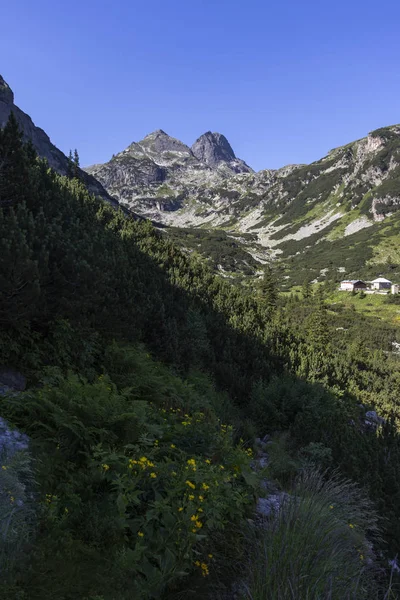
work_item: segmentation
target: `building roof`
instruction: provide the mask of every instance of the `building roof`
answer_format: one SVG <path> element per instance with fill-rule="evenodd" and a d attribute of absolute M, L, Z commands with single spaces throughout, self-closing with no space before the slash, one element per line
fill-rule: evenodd
<path fill-rule="evenodd" d="M 344 280 L 340 282 L 343 283 L 353 283 L 351 284 L 360 283 L 366 283 L 362 280 Z"/>
<path fill-rule="evenodd" d="M 372 281 L 370 282 L 372 283 L 392 283 L 391 281 L 385 278 L 381 277 L 380 277 Z"/>

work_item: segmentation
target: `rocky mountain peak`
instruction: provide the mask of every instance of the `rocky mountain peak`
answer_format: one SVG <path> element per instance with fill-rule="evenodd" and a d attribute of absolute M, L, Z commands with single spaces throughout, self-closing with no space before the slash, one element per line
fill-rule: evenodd
<path fill-rule="evenodd" d="M 138 143 L 142 147 L 155 153 L 161 153 L 167 151 L 178 152 L 191 153 L 190 148 L 179 140 L 170 136 L 164 131 L 159 129 L 149 134 Z"/>
<path fill-rule="evenodd" d="M 1 75 L 0 76 L 0 101 L 1 101 L 7 104 L 13 104 L 14 102 L 14 96 L 13 92 L 7 83 Z"/>
<path fill-rule="evenodd" d="M 221 162 L 229 162 L 236 159 L 236 157 L 233 150 L 225 136 L 219 133 L 213 133 L 210 130 L 198 138 L 193 145 L 191 149 L 193 153 L 200 161 L 205 163 L 211 167 L 215 167 Z"/>

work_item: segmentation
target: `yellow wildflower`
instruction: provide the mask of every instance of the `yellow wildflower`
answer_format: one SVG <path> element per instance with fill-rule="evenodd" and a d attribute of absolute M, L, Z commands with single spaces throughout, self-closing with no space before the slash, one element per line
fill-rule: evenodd
<path fill-rule="evenodd" d="M 205 462 L 207 464 L 211 464 L 211 460 L 210 459 L 206 459 Z"/>
<path fill-rule="evenodd" d="M 201 495 L 199 495 L 199 500 L 201 503 L 204 499 L 205 498 Z"/>
<path fill-rule="evenodd" d="M 175 444 L 171 444 L 170 446 L 173 450 L 174 449 L 176 448 Z"/>
<path fill-rule="evenodd" d="M 178 512 L 182 512 L 184 510 L 183 507 L 179 507 L 178 510 Z"/>
<path fill-rule="evenodd" d="M 196 527 L 200 529 L 203 525 L 202 525 L 201 521 L 197 520 L 195 523 Z"/>
<path fill-rule="evenodd" d="M 354 527 L 354 525 L 350 523 L 349 526 L 352 530 Z"/>
<path fill-rule="evenodd" d="M 3 465 L 2 468 L 2 470 L 5 470 L 3 471 L 7 470 L 7 467 Z"/>
<path fill-rule="evenodd" d="M 102 464 L 102 467 L 104 471 L 108 471 L 110 468 L 111 467 L 107 464 Z"/>
<path fill-rule="evenodd" d="M 157 476 L 158 475 L 154 472 L 150 473 L 150 475 L 151 478 L 156 478 Z"/>
<path fill-rule="evenodd" d="M 208 558 L 212 559 L 213 558 L 213 554 L 208 554 Z"/>
<path fill-rule="evenodd" d="M 196 515 L 192 515 L 190 519 L 191 521 L 195 522 L 198 518 L 198 516 Z"/>
<path fill-rule="evenodd" d="M 202 489 L 206 491 L 209 490 L 209 486 L 205 483 L 202 484 Z"/>
<path fill-rule="evenodd" d="M 194 500 L 195 496 L 192 494 L 191 494 L 188 496 L 189 500 Z"/>
<path fill-rule="evenodd" d="M 196 488 L 195 483 L 194 485 L 191 481 L 187 480 L 186 481 L 185 483 L 192 489 L 195 489 Z"/>
<path fill-rule="evenodd" d="M 331 504 L 329 508 L 332 509 L 335 507 L 332 505 Z"/>
<path fill-rule="evenodd" d="M 141 539 L 142 538 L 144 537 L 144 533 L 140 531 L 139 530 L 138 535 Z"/>

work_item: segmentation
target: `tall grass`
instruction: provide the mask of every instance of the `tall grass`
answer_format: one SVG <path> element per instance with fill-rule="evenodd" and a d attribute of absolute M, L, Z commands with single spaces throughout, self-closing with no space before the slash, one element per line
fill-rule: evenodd
<path fill-rule="evenodd" d="M 0 576 L 4 578 L 11 574 L 20 561 L 26 545 L 33 535 L 34 523 L 34 514 L 31 497 L 33 486 L 32 466 L 29 454 L 25 452 L 18 452 L 9 458 L 4 450 L 0 457 Z"/>
<path fill-rule="evenodd" d="M 275 519 L 266 523 L 265 527 L 251 533 L 249 541 L 253 549 L 249 560 L 248 581 L 244 598 L 251 600 L 368 600 L 393 597 L 380 592 L 374 578 L 377 569 L 371 543 L 367 540 L 366 531 L 371 539 L 380 538 L 377 517 L 371 504 L 354 484 L 334 476 L 328 479 L 319 471 L 308 469 L 301 473 L 293 487 L 291 500 L 282 506 Z"/>

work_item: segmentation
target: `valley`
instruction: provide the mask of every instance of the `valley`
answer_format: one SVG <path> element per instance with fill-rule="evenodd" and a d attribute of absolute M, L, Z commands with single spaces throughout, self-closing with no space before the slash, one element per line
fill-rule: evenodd
<path fill-rule="evenodd" d="M 400 312 L 399 295 L 338 292 L 338 281 L 354 276 L 369 281 L 380 275 L 399 282 L 399 200 L 400 126 L 387 127 L 330 153 L 318 162 L 256 173 L 236 155 L 224 135 L 206 132 L 190 147 L 159 130 L 134 143 L 106 163 L 81 170 L 77 154 L 68 159 L 18 106 L 8 85 L 0 78 L 0 537 L 1 599 L 168 600 L 179 598 L 227 600 L 396 600 L 400 589 Z"/>

